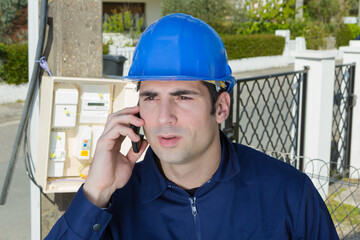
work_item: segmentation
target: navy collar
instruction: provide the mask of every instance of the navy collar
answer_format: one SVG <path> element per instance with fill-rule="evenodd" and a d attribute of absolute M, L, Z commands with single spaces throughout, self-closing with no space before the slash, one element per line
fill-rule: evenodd
<path fill-rule="evenodd" d="M 167 181 L 163 175 L 160 172 L 157 166 L 154 158 L 155 154 L 151 148 L 149 147 L 144 158 L 140 172 L 141 184 L 140 182 L 141 188 L 140 186 L 141 195 L 143 203 L 149 202 L 157 198 L 163 194 L 167 187 Z M 233 145 L 227 137 L 220 130 L 220 136 L 222 148 L 222 155 L 220 164 L 218 169 L 210 180 L 214 181 L 223 182 L 228 181 L 238 174 L 240 170 L 240 164 L 236 153 Z"/>

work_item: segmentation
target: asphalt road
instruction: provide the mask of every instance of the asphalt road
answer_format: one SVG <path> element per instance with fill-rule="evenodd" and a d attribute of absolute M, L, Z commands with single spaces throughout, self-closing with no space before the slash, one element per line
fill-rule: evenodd
<path fill-rule="evenodd" d="M 0 240 L 11 240 L 30 239 L 30 185 L 28 177 L 26 175 L 23 159 L 21 156 L 17 162 L 6 204 L 0 207 Z M 0 124 L 0 134 L 1 138 L 0 143 L 0 188 L 2 188 L 7 170 L 16 133 L 18 125 L 18 122 L 8 122 L 10 123 Z"/>

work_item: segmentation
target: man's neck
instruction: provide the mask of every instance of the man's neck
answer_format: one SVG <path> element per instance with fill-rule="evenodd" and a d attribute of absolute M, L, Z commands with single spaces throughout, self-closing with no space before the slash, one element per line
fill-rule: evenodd
<path fill-rule="evenodd" d="M 211 147 L 212 151 L 207 152 L 207 154 L 189 162 L 185 164 L 171 164 L 164 162 L 163 163 L 160 159 L 160 163 L 163 173 L 167 179 L 173 182 L 179 186 L 185 189 L 190 189 L 199 187 L 209 180 L 210 180 L 218 168 L 221 160 L 221 146 L 220 139 L 217 140 L 214 147 Z"/>

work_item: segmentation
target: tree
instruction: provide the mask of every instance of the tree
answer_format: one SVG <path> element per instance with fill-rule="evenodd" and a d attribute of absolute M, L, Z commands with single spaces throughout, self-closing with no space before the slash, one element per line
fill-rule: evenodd
<path fill-rule="evenodd" d="M 191 15 L 195 17 L 203 20 L 211 26 L 217 30 L 217 28 L 221 27 L 223 23 L 227 21 L 227 17 L 233 17 L 233 7 L 232 3 L 228 0 L 163 0 L 161 8 L 162 8 L 162 16 L 167 15 L 173 13 L 183 13 Z"/>
<path fill-rule="evenodd" d="M 25 42 L 27 39 L 27 0 L 1 0 L 0 3 L 0 42 L 6 43 L 21 42 Z"/>
<path fill-rule="evenodd" d="M 239 33 L 251 34 L 256 33 L 272 33 L 278 29 L 286 29 L 289 27 L 289 23 L 295 18 L 295 0 L 291 0 L 280 2 L 277 0 L 269 0 L 265 2 L 262 0 L 246 0 L 246 6 L 248 10 L 247 15 L 248 21 L 244 23 L 243 27 L 239 29 Z"/>
<path fill-rule="evenodd" d="M 348 1 L 342 0 L 311 0 L 308 2 L 307 9 L 308 15 L 311 20 L 315 20 L 323 23 L 324 24 L 330 24 L 331 22 L 338 23 L 342 23 L 342 17 L 347 15 L 349 10 L 349 8 Z"/>

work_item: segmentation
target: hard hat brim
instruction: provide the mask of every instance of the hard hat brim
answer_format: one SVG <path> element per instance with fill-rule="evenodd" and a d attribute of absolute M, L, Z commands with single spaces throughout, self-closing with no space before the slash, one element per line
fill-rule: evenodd
<path fill-rule="evenodd" d="M 215 78 L 217 79 L 211 78 L 200 77 L 188 76 L 124 76 L 123 79 L 127 81 L 132 81 L 136 82 L 143 81 L 221 81 L 225 82 L 227 87 L 224 89 L 230 93 L 232 89 L 236 82 L 235 78 L 233 76 L 229 76 L 222 78 Z"/>

